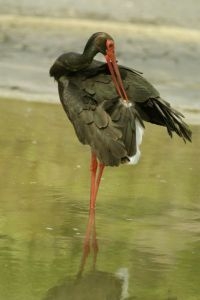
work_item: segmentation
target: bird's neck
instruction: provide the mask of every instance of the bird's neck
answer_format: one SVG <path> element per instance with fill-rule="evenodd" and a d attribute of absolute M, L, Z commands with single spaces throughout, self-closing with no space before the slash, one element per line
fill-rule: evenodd
<path fill-rule="evenodd" d="M 81 54 L 80 54 L 76 56 L 76 60 L 73 64 L 74 68 L 75 71 L 79 71 L 84 69 L 88 67 L 90 67 L 88 66 L 92 63 L 93 57 L 93 56 L 86 54 L 88 53 L 83 53 Z"/>
<path fill-rule="evenodd" d="M 93 44 L 88 42 L 85 47 L 83 52 L 81 56 L 83 60 L 87 62 L 88 64 L 92 64 L 91 63 L 93 59 L 99 51 L 98 50 Z"/>
<path fill-rule="evenodd" d="M 50 71 L 50 76 L 54 76 L 56 79 L 65 74 L 65 76 L 67 72 L 74 72 L 81 71 L 89 67 L 89 66 L 92 62 L 95 55 L 99 52 L 97 48 L 90 42 L 91 43 L 87 43 L 82 54 L 74 53 L 69 53 L 61 55 L 61 57 L 57 59 L 57 60 L 51 68 Z"/>
<path fill-rule="evenodd" d="M 90 65 L 92 62 L 94 57 L 98 52 L 98 50 L 93 47 L 85 47 L 85 48 L 82 54 L 75 54 L 75 57 L 73 52 L 70 59 L 70 68 L 68 68 L 72 71 L 80 71 L 85 69 L 90 66 Z"/>

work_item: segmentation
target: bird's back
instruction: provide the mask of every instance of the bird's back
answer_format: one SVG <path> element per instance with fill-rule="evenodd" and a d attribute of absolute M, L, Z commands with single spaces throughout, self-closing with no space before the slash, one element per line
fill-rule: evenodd
<path fill-rule="evenodd" d="M 191 132 L 188 127 L 182 120 L 182 115 L 171 107 L 168 103 L 161 99 L 157 90 L 138 72 L 122 66 L 119 67 L 124 87 L 129 100 L 128 104 L 119 98 L 108 69 L 107 64 L 94 60 L 89 66 L 78 71 L 74 71 L 68 70 L 59 58 L 52 67 L 50 73 L 57 79 L 60 99 L 64 109 L 73 125 L 80 142 L 90 145 L 100 161 L 106 165 L 115 165 L 132 160 L 134 162 L 139 155 L 139 147 L 143 125 L 142 119 L 160 125 L 165 126 L 171 137 L 173 130 L 185 140 L 191 140 Z M 135 159 L 130 158 L 135 156 Z"/>

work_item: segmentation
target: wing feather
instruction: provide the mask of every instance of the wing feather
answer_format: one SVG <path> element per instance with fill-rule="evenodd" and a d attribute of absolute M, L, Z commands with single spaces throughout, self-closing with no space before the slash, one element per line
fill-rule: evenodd
<path fill-rule="evenodd" d="M 80 142 L 90 145 L 92 149 L 96 154 L 100 161 L 106 165 L 115 166 L 119 165 L 128 156 L 127 151 L 122 139 L 122 133 L 115 122 L 113 122 L 108 112 L 104 108 L 104 103 L 97 104 L 93 98 L 86 99 L 80 91 L 72 86 L 73 85 L 68 85 L 67 90 L 65 90 L 65 78 L 64 81 L 60 80 L 59 82 L 60 96 L 63 106 L 69 117 L 73 125 Z"/>
<path fill-rule="evenodd" d="M 160 97 L 159 93 L 144 77 L 133 70 L 121 67 L 122 72 L 126 71 L 126 75 L 125 80 L 128 85 L 127 93 L 130 101 L 134 104 L 136 109 L 140 115 L 143 120 L 149 122 L 166 127 L 166 128 L 171 138 L 174 132 L 179 136 L 186 142 L 186 140 L 191 141 L 192 133 L 188 125 L 184 122 L 182 118 L 184 117 L 181 113 L 176 110 L 167 102 Z"/>

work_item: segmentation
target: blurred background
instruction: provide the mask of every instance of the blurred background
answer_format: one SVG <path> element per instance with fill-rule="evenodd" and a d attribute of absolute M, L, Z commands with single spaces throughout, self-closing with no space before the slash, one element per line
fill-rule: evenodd
<path fill-rule="evenodd" d="M 200 4 L 199 0 L 184 1 L 178 0 L 175 5 L 173 0 L 150 1 L 128 0 L 95 1 L 91 6 L 90 1 L 84 0 L 77 1 L 61 0 L 56 2 L 52 0 L 35 1 L 21 0 L 16 1 L 12 0 L 5 1 L 0 0 L 0 49 L 1 53 L 0 62 L 1 71 L 0 78 L 0 95 L 34 100 L 57 101 L 58 99 L 55 87 L 48 75 L 49 68 L 58 55 L 64 52 L 73 51 L 82 52 L 84 45 L 91 34 L 96 31 L 105 31 L 111 34 L 116 41 L 117 55 L 120 62 L 143 72 L 145 77 L 153 82 L 165 98 L 193 113 L 192 122 L 198 122 L 197 117 L 192 110 L 200 110 L 199 101 L 200 83 L 199 68 L 200 46 Z"/>
<path fill-rule="evenodd" d="M 0 224 L 0 300 L 7 300 L 95 300 L 198 300 L 200 293 L 199 279 L 200 275 L 200 163 L 199 159 L 200 135 L 200 0 L 122 0 L 45 0 L 41 1 L 19 0 L 0 0 Z M 49 75 L 49 68 L 60 54 L 70 51 L 82 52 L 88 38 L 96 31 L 106 31 L 115 39 L 118 62 L 143 72 L 145 77 L 158 89 L 163 97 L 184 114 L 193 132 L 193 143 L 184 144 L 178 137 L 170 139 L 164 128 L 146 124 L 141 160 L 136 167 L 106 168 L 97 200 L 96 225 L 93 220 L 93 241 L 91 241 L 90 254 L 87 259 L 83 247 L 88 219 L 89 193 L 89 170 L 90 150 L 78 142 L 73 129 L 66 117 L 59 102 L 56 83 Z"/>

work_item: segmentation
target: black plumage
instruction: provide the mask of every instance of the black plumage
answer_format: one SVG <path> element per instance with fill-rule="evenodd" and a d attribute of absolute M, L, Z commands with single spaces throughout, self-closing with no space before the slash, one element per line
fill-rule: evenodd
<path fill-rule="evenodd" d="M 83 54 L 73 53 L 67 53 L 60 56 L 55 62 L 50 70 L 50 75 L 54 77 L 58 83 L 59 96 L 64 109 L 73 125 L 78 138 L 81 143 L 90 145 L 97 157 L 104 165 L 117 166 L 121 163 L 128 162 L 131 156 L 135 155 L 137 149 L 136 132 L 136 125 L 139 124 L 144 127 L 143 121 L 149 122 L 166 127 L 169 134 L 172 138 L 173 131 L 185 141 L 191 141 L 191 132 L 187 124 L 182 121 L 183 115 L 171 107 L 169 103 L 163 100 L 160 96 L 158 91 L 138 72 L 132 69 L 122 66 L 118 66 L 125 92 L 129 101 L 128 102 L 121 98 L 113 81 L 108 64 L 93 60 L 93 57 L 99 52 L 105 55 L 106 51 L 105 41 L 113 39 L 108 35 L 104 33 L 97 33 L 92 36 L 86 45 Z"/>

